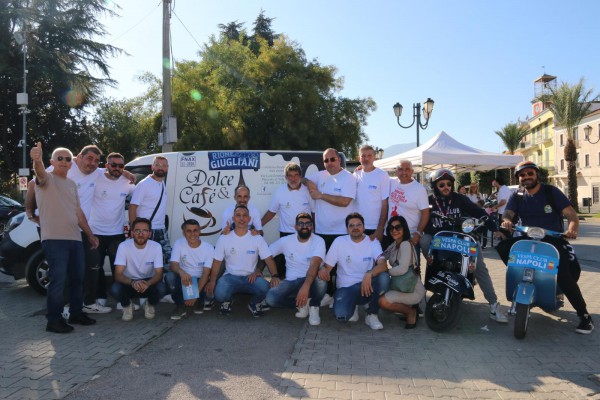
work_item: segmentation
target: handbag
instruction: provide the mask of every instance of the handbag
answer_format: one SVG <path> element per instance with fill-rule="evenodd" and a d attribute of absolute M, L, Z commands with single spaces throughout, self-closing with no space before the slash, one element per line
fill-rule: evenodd
<path fill-rule="evenodd" d="M 417 281 L 419 278 L 415 271 L 414 267 L 416 260 L 416 256 L 414 247 L 411 243 L 412 255 L 412 263 L 408 268 L 407 272 L 401 275 L 393 276 L 391 277 L 390 288 L 395 291 L 406 293 L 411 293 L 414 291 Z"/>

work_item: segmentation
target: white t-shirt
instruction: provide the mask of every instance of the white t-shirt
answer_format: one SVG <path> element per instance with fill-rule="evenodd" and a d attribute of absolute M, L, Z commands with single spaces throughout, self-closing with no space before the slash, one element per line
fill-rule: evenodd
<path fill-rule="evenodd" d="M 167 199 L 167 191 L 163 181 L 157 181 L 149 175 L 138 183 L 133 192 L 130 204 L 137 205 L 136 216 L 139 217 L 150 219 L 160 198 L 161 200 L 160 205 L 152 221 L 152 229 L 165 229 L 165 222 Z M 164 191 L 161 198 L 161 191 L 164 187 Z"/>
<path fill-rule="evenodd" d="M 75 182 L 77 186 L 77 190 L 81 208 L 87 220 L 89 221 L 93 200 L 96 179 L 100 176 L 104 174 L 105 170 L 104 168 L 98 168 L 93 172 L 87 175 L 82 173 L 77 165 L 73 162 L 72 166 L 67 173 L 67 177 Z M 49 172 L 53 171 L 54 168 L 52 165 L 45 169 Z"/>
<path fill-rule="evenodd" d="M 149 240 L 143 250 L 136 247 L 133 239 L 128 239 L 121 243 L 118 248 L 115 260 L 115 266 L 120 265 L 125 266 L 124 275 L 131 279 L 147 279 L 153 277 L 155 273 L 155 269 L 163 268 L 163 257 L 161 245 L 155 241 Z"/>
<path fill-rule="evenodd" d="M 421 216 L 421 211 L 429 208 L 429 204 L 427 192 L 424 186 L 414 179 L 409 183 L 402 185 L 396 177 L 390 180 L 390 194 L 388 200 L 389 209 L 388 214 L 388 220 L 393 216 L 399 215 L 405 217 L 411 234 L 417 230 Z"/>
<path fill-rule="evenodd" d="M 248 208 L 250 219 L 248 226 L 253 225 L 255 230 L 262 230 L 261 216 L 259 210 L 254 206 L 248 203 L 246 207 Z M 227 207 L 222 214 L 222 228 L 225 228 L 228 220 L 231 224 L 229 225 L 233 224 L 233 220 L 234 210 L 236 206 L 236 202 Z"/>
<path fill-rule="evenodd" d="M 506 207 L 509 199 L 512 193 L 510 189 L 505 185 L 501 185 L 498 191 L 497 200 L 499 204 L 503 198 L 507 202 L 502 206 L 498 208 L 498 214 L 501 215 L 503 214 Z"/>
<path fill-rule="evenodd" d="M 90 227 L 95 235 L 113 235 L 122 234 L 124 225 L 126 222 L 125 211 L 125 203 L 127 195 L 131 194 L 135 187 L 129 180 L 122 176 L 115 180 L 110 179 L 103 174 L 96 179 L 94 193 L 91 211 L 88 222 Z"/>
<path fill-rule="evenodd" d="M 315 218 L 316 228 L 315 232 L 319 234 L 346 234 L 345 217 L 353 211 L 352 201 L 347 207 L 341 207 L 335 206 L 323 200 L 317 200 L 315 207 Z M 343 168 L 340 172 L 331 176 L 327 170 L 322 170 L 308 178 L 316 184 L 317 188 L 321 193 L 354 199 L 356 196 L 356 181 L 353 175 Z"/>
<path fill-rule="evenodd" d="M 258 235 L 253 236 L 249 231 L 244 235 L 240 237 L 233 231 L 226 235 L 221 235 L 218 239 L 215 248 L 214 259 L 220 261 L 225 260 L 226 269 L 225 273 L 240 276 L 246 276 L 252 274 L 255 270 L 256 265 L 259 259 L 265 259 L 271 255 L 268 245 L 262 236 Z"/>
<path fill-rule="evenodd" d="M 280 238 L 269 246 L 273 256 L 283 254 L 286 262 L 286 280 L 294 280 L 305 277 L 310 265 L 312 257 L 318 257 L 324 260 L 326 249 L 324 240 L 319 236 L 315 234 L 311 234 L 310 238 L 305 242 L 300 242 L 296 234 Z"/>
<path fill-rule="evenodd" d="M 172 250 L 170 261 L 177 262 L 181 268 L 191 276 L 201 277 L 203 273 L 204 268 L 209 269 L 211 268 L 214 255 L 214 247 L 210 244 L 204 241 L 201 241 L 199 246 L 195 248 L 190 247 L 185 237 L 181 237 L 174 244 Z"/>
<path fill-rule="evenodd" d="M 354 243 L 348 234 L 335 239 L 328 252 L 325 259 L 325 263 L 330 266 L 335 266 L 337 263 L 337 287 L 348 287 L 353 285 L 362 281 L 366 272 L 374 268 L 375 262 L 382 253 L 380 242 L 376 240 L 371 241 L 366 235 L 360 243 Z"/>
<path fill-rule="evenodd" d="M 310 196 L 308 189 L 302 184 L 298 190 L 290 190 L 287 183 L 278 187 L 271 199 L 269 211 L 276 214 L 279 212 L 279 231 L 286 233 L 295 233 L 295 219 L 298 214 L 302 212 L 311 213 L 314 207 L 314 202 Z"/>
<path fill-rule="evenodd" d="M 382 200 L 388 199 L 389 193 L 389 178 L 388 174 L 379 168 L 375 168 L 373 171 L 367 172 L 363 170 L 355 171 L 353 174 L 357 182 L 357 186 L 355 204 L 355 210 L 361 214 L 365 220 L 365 229 L 377 229 L 381 213 L 381 208 Z"/>
<path fill-rule="evenodd" d="M 481 194 L 477 193 L 475 194 L 467 193 L 465 196 L 469 198 L 472 202 L 478 205 L 479 205 L 478 202 L 482 197 L 481 198 Z"/>

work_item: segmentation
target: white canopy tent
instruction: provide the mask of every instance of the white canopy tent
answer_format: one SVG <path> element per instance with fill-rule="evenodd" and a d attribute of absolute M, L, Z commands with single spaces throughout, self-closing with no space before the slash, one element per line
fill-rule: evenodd
<path fill-rule="evenodd" d="M 413 167 L 420 167 L 423 172 L 431 171 L 441 168 L 447 168 L 456 172 L 479 171 L 485 171 L 497 169 L 511 168 L 523 160 L 522 155 L 508 155 L 484 151 L 470 147 L 457 141 L 445 132 L 442 131 L 418 148 L 390 157 L 375 161 L 375 166 L 387 171 L 391 171 L 395 170 L 401 160 L 407 160 L 413 163 Z"/>

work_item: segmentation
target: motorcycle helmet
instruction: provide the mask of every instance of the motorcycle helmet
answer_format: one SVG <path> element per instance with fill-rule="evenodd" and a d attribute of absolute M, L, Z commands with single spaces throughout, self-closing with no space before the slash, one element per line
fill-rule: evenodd
<path fill-rule="evenodd" d="M 534 162 L 530 161 L 525 161 L 518 163 L 515 168 L 514 174 L 515 178 L 518 178 L 519 172 L 523 170 L 524 169 L 530 168 L 535 169 L 539 174 L 539 169 L 537 165 Z"/>
<path fill-rule="evenodd" d="M 453 185 L 455 181 L 455 177 L 451 170 L 445 168 L 441 168 L 433 172 L 430 177 L 430 186 L 436 196 L 441 195 L 437 187 L 437 182 L 441 180 L 450 180 Z M 454 191 L 454 187 L 452 186 L 451 190 Z"/>

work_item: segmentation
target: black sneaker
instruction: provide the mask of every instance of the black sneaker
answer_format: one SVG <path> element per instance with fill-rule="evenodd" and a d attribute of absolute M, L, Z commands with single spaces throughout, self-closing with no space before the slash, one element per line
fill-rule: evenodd
<path fill-rule="evenodd" d="M 46 330 L 47 332 L 60 333 L 60 334 L 73 332 L 74 328 L 73 326 L 69 325 L 61 318 L 61 319 L 47 323 Z"/>
<path fill-rule="evenodd" d="M 588 315 L 582 318 L 580 323 L 576 329 L 576 332 L 582 334 L 589 334 L 593 331 L 594 327 L 591 316 L 588 313 Z"/>
<path fill-rule="evenodd" d="M 171 314 L 170 319 L 175 320 L 179 320 L 186 316 L 187 315 L 187 311 L 183 304 L 177 304 L 174 309 L 173 313 Z"/>
<path fill-rule="evenodd" d="M 204 301 L 203 310 L 206 311 L 210 311 L 212 308 L 214 304 L 214 300 L 210 299 L 212 300 L 206 300 Z"/>
<path fill-rule="evenodd" d="M 223 302 L 221 305 L 220 310 L 220 314 L 223 315 L 229 315 L 231 312 L 231 302 Z"/>
<path fill-rule="evenodd" d="M 248 305 L 248 309 L 249 309 L 253 317 L 257 318 L 260 317 L 264 316 L 264 312 L 260 310 L 260 308 L 256 305 L 252 303 L 249 303 Z"/>
<path fill-rule="evenodd" d="M 71 314 L 69 317 L 68 322 L 72 324 L 77 324 L 86 326 L 88 325 L 92 325 L 96 323 L 96 320 L 89 317 L 86 313 L 82 312 L 80 313 L 75 315 Z"/>

